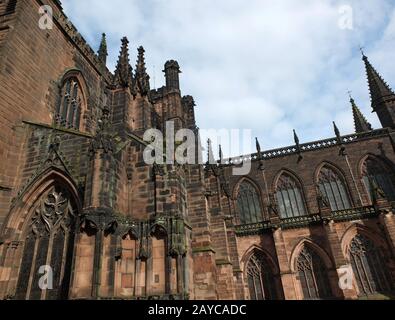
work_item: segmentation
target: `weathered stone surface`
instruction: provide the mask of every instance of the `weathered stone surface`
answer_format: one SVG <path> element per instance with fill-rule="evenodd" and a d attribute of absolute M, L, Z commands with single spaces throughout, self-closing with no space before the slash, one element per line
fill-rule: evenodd
<path fill-rule="evenodd" d="M 106 45 L 104 37 L 97 56 L 64 15 L 58 1 L 18 0 L 14 9 L 7 0 L 0 3 L 0 298 L 83 299 L 132 299 L 152 297 L 186 299 L 248 299 L 253 298 L 306 299 L 301 256 L 315 252 L 314 261 L 322 268 L 313 275 L 322 277 L 331 298 L 354 299 L 371 291 L 359 287 L 355 275 L 352 288 L 339 288 L 340 269 L 351 262 L 351 254 L 361 234 L 373 243 L 391 284 L 395 283 L 395 225 L 393 196 L 395 159 L 393 123 L 384 122 L 383 129 L 342 137 L 338 131 L 335 138 L 302 145 L 295 134 L 296 146 L 265 152 L 257 142 L 258 153 L 252 156 L 252 171 L 244 177 L 233 175 L 232 170 L 239 162 L 239 157 L 221 165 L 147 165 L 142 157 L 146 146 L 142 139 L 143 132 L 151 128 L 164 130 L 167 119 L 175 121 L 175 129 L 188 128 L 198 132 L 195 117 L 195 100 L 190 96 L 180 96 L 179 63 L 170 59 L 165 66 L 166 87 L 150 91 L 144 60 L 144 48 L 139 48 L 135 72 L 130 64 L 127 39 L 123 39 L 120 59 L 115 76 L 106 68 Z M 291 176 L 300 188 L 301 203 L 305 206 L 304 216 L 284 218 L 276 195 L 281 174 Z M 331 210 L 329 201 L 318 187 L 322 166 L 330 167 L 339 177 L 349 201 L 348 210 Z M 57 265 L 55 293 L 35 291 L 35 271 L 31 272 L 32 261 Z M 256 193 L 254 207 L 257 222 L 246 225 L 241 208 L 252 208 L 238 201 L 242 183 L 247 183 Z M 366 158 L 382 163 L 387 186 L 367 184 Z M 38 29 L 38 9 L 41 2 L 53 6 L 56 22 L 52 31 Z M 381 116 L 392 113 L 393 100 L 388 98 L 375 101 Z M 73 99 L 73 91 L 66 89 L 69 78 L 78 84 L 78 99 Z M 62 217 L 75 217 L 75 224 L 64 223 L 67 219 L 49 219 L 54 213 Z M 48 200 L 49 190 L 61 190 L 63 194 L 54 200 Z M 382 284 L 376 291 L 386 294 L 393 289 Z M 259 279 L 263 286 L 262 295 L 251 280 Z M 79 128 L 67 126 L 68 118 L 79 124 Z"/>

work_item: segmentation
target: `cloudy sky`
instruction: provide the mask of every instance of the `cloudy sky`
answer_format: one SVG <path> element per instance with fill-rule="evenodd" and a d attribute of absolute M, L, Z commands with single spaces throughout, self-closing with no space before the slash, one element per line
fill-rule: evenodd
<path fill-rule="evenodd" d="M 391 0 L 344 1 L 340 0 L 248 0 L 111 0 L 62 0 L 65 12 L 92 47 L 96 50 L 102 32 L 106 32 L 109 46 L 109 68 L 113 70 L 118 56 L 121 37 L 128 36 L 130 43 L 132 65 L 134 65 L 138 45 L 143 45 L 146 50 L 147 67 L 151 76 L 151 86 L 158 88 L 164 84 L 162 71 L 165 60 L 177 59 L 182 69 L 181 80 L 182 94 L 193 95 L 197 104 L 196 110 L 199 128 L 204 129 L 252 129 L 252 137 L 258 136 L 264 150 L 293 144 L 292 129 L 296 129 L 302 143 L 334 136 L 331 121 L 336 121 L 343 135 L 354 131 L 351 109 L 347 92 L 351 91 L 360 108 L 376 129 L 380 126 L 376 115 L 371 112 L 370 101 L 365 72 L 359 47 L 363 46 L 366 55 L 391 86 L 395 88 L 395 2 Z"/>

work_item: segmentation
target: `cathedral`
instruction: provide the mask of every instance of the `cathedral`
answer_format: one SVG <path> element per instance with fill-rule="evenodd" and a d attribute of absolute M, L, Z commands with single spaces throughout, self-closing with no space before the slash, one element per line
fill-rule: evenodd
<path fill-rule="evenodd" d="M 274 150 L 262 150 L 257 139 L 255 154 L 227 159 L 191 164 L 147 164 L 143 157 L 148 144 L 142 137 L 148 129 L 166 130 L 166 122 L 172 121 L 176 129 L 188 129 L 200 135 L 195 119 L 195 102 L 192 96 L 182 94 L 179 78 L 181 68 L 175 59 L 164 63 L 165 86 L 152 91 L 145 63 L 144 47 L 132 50 L 127 38 L 121 40 L 119 57 L 114 73 L 106 67 L 107 47 L 105 34 L 97 51 L 91 48 L 65 15 L 59 0 L 0 0 L 0 300 L 236 300 L 393 299 L 395 295 L 395 94 L 363 53 L 361 72 L 366 69 L 372 107 L 383 127 L 374 130 L 351 97 L 350 107 L 355 123 L 355 133 L 343 136 L 335 124 L 333 138 L 301 144 L 296 133 L 294 145 Z M 38 24 L 42 4 L 53 8 L 53 27 L 43 30 Z M 233 169 L 251 161 L 251 170 L 243 176 L 233 175 Z M 209 159 L 215 157 L 208 146 Z"/>

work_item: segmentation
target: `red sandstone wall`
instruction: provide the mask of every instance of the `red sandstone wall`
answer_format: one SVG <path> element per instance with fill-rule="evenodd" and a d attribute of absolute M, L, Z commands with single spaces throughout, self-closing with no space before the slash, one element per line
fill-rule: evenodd
<path fill-rule="evenodd" d="M 100 90 L 100 76 L 93 66 L 71 41 L 69 37 L 56 22 L 53 29 L 44 31 L 39 28 L 38 21 L 40 17 L 38 12 L 39 2 L 28 0 L 18 0 L 14 19 L 5 24 L 10 26 L 7 36 L 0 47 L 0 94 L 1 98 L 0 103 L 0 186 L 12 189 L 4 191 L 0 189 L 0 224 L 4 219 L 12 197 L 14 196 L 22 182 L 17 170 L 24 164 L 23 139 L 24 135 L 19 128 L 24 120 L 33 121 L 41 123 L 51 124 L 55 106 L 59 81 L 66 70 L 73 68 L 81 69 L 86 77 L 91 97 L 88 103 L 88 109 L 93 110 L 84 115 L 85 125 L 96 115 L 94 110 L 99 99 L 97 94 Z M 59 9 L 53 5 L 55 16 L 59 15 Z M 0 26 L 0 39 L 5 36 Z M 44 1 L 44 3 L 52 3 L 52 1 Z M 3 1 L 0 8 L 5 6 Z M 0 17 L 0 24 L 4 18 Z"/>

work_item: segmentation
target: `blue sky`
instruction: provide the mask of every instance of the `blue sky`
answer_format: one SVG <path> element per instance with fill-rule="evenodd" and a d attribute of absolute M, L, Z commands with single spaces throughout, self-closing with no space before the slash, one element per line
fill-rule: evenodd
<path fill-rule="evenodd" d="M 374 128 L 380 127 L 376 114 L 372 114 L 366 76 L 359 48 L 363 45 L 366 54 L 372 63 L 391 86 L 395 88 L 395 0 L 336 1 L 332 0 L 273 0 L 269 1 L 253 0 L 246 1 L 238 0 L 111 0 L 63 0 L 62 4 L 68 16 L 95 51 L 102 32 L 106 32 L 109 47 L 108 67 L 113 70 L 118 56 L 121 37 L 128 36 L 130 43 L 131 62 L 134 67 L 138 45 L 143 45 L 146 50 L 147 67 L 151 76 L 151 87 L 161 87 L 164 83 L 162 70 L 166 60 L 177 59 L 182 69 L 181 80 L 182 95 L 190 94 L 195 97 L 198 126 L 203 129 L 251 129 L 253 137 L 258 136 L 264 150 L 293 144 L 292 129 L 296 129 L 302 143 L 334 136 L 331 121 L 336 121 L 343 135 L 353 133 L 353 120 L 347 91 L 352 91 L 352 95 Z M 352 30 L 339 27 L 345 16 L 339 9 L 348 5 L 352 10 Z"/>

